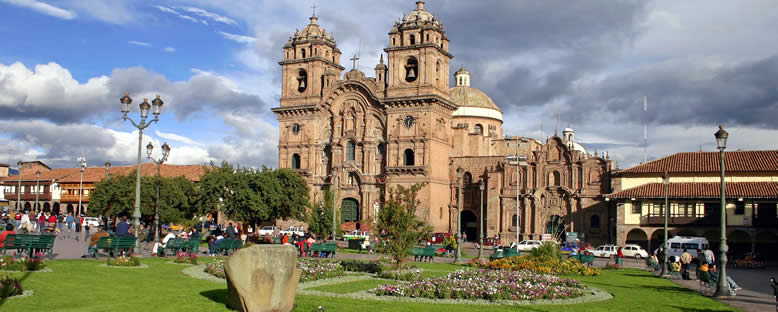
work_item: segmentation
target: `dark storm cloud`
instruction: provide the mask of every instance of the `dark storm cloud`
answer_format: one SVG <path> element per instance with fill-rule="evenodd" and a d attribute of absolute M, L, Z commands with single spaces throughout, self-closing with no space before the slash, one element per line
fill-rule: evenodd
<path fill-rule="evenodd" d="M 702 60 L 684 59 L 612 76 L 577 93 L 573 101 L 597 108 L 592 115 L 586 110 L 568 111 L 568 118 L 582 115 L 591 122 L 602 117 L 598 112 L 607 111 L 617 120 L 626 121 L 644 118 L 648 123 L 664 125 L 722 124 L 771 128 L 778 129 L 775 119 L 778 113 L 778 55 L 760 60 L 730 65 L 711 64 Z M 648 111 L 643 115 L 641 102 L 644 95 L 648 97 Z"/>

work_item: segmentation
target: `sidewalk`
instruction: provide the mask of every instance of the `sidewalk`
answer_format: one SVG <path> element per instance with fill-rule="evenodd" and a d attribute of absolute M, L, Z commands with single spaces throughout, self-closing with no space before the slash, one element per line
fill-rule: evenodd
<path fill-rule="evenodd" d="M 744 289 L 739 290 L 736 292 L 736 296 L 716 297 L 711 297 L 712 293 L 709 289 L 703 293 L 700 289 L 699 281 L 695 278 L 691 280 L 671 279 L 674 283 L 696 292 L 700 293 L 704 296 L 710 297 L 726 304 L 730 306 L 741 310 L 745 312 L 757 312 L 774 311 L 776 306 L 776 302 L 774 298 L 766 294 Z"/>

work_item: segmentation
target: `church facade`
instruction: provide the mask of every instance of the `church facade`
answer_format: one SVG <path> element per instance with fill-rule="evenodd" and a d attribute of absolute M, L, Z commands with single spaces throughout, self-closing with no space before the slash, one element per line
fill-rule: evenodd
<path fill-rule="evenodd" d="M 370 229 L 370 219 L 377 215 L 387 190 L 395 186 L 424 183 L 419 196 L 421 216 L 438 232 L 456 232 L 459 184 L 463 194 L 461 221 L 462 229 L 470 240 L 478 237 L 482 219 L 484 236 L 499 236 L 503 242 L 515 239 L 540 239 L 541 234 L 560 231 L 578 232 L 591 242 L 608 242 L 615 233 L 609 221 L 616 216 L 602 195 L 610 192 L 610 172 L 615 164 L 607 156 L 591 155 L 575 139 L 573 129 L 564 129 L 562 137 L 552 136 L 544 142 L 526 137 L 507 137 L 502 134 L 502 110 L 484 92 L 471 87 L 471 74 L 462 68 L 454 74 L 454 87 L 450 87 L 450 64 L 452 57 L 444 26 L 418 0 L 416 9 L 391 26 L 387 47 L 371 78 L 355 68 L 347 72 L 340 62 L 341 54 L 333 37 L 319 24 L 317 16 L 311 16 L 309 25 L 295 33 L 283 47 L 282 74 L 282 92 L 279 107 L 272 109 L 279 121 L 279 168 L 292 168 L 304 177 L 312 189 L 312 200 L 321 199 L 325 189 L 335 190 L 336 207 L 340 212 L 343 229 Z"/>

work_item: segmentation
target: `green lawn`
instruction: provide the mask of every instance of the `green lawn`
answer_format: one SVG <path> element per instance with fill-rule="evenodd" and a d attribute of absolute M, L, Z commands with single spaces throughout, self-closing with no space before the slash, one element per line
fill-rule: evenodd
<path fill-rule="evenodd" d="M 186 266 L 165 263 L 171 259 L 144 259 L 144 263 L 151 267 L 146 269 L 123 269 L 98 267 L 104 261 L 76 260 L 59 260 L 47 263 L 54 272 L 44 273 L 15 274 L 24 278 L 23 283 L 26 289 L 32 289 L 36 293 L 32 297 L 8 299 L 0 304 L 0 311 L 126 311 L 142 309 L 149 311 L 225 311 L 226 285 L 191 278 L 181 273 Z M 449 312 L 478 310 L 483 311 L 609 311 L 613 310 L 706 312 L 735 311 L 720 303 L 639 270 L 603 271 L 602 276 L 580 278 L 589 285 L 606 290 L 614 295 L 613 299 L 602 302 L 575 305 L 531 306 L 512 307 L 504 306 L 477 306 L 438 304 L 434 305 L 377 301 L 371 301 L 297 295 L 295 311 L 317 311 L 315 307 L 323 306 L 329 311 L 360 311 L 369 308 L 371 312 L 380 311 L 442 311 Z M 376 278 L 320 287 L 322 291 L 345 293 L 370 289 L 382 282 Z M 459 267 L 451 264 L 434 264 L 421 263 L 416 264 L 431 274 L 441 274 Z"/>

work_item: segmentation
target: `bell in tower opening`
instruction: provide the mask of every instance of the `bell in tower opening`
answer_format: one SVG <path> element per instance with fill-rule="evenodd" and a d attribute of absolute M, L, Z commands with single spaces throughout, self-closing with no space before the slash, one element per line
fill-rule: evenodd
<path fill-rule="evenodd" d="M 298 92 L 302 92 L 306 90 L 306 87 L 307 75 L 306 71 L 301 69 L 298 74 L 297 81 L 298 79 L 298 89 L 297 87 Z"/>
<path fill-rule="evenodd" d="M 410 57 L 407 62 L 405 66 L 406 70 L 406 80 L 407 82 L 411 82 L 415 81 L 417 77 L 416 73 L 418 70 L 418 63 L 414 57 Z"/>

